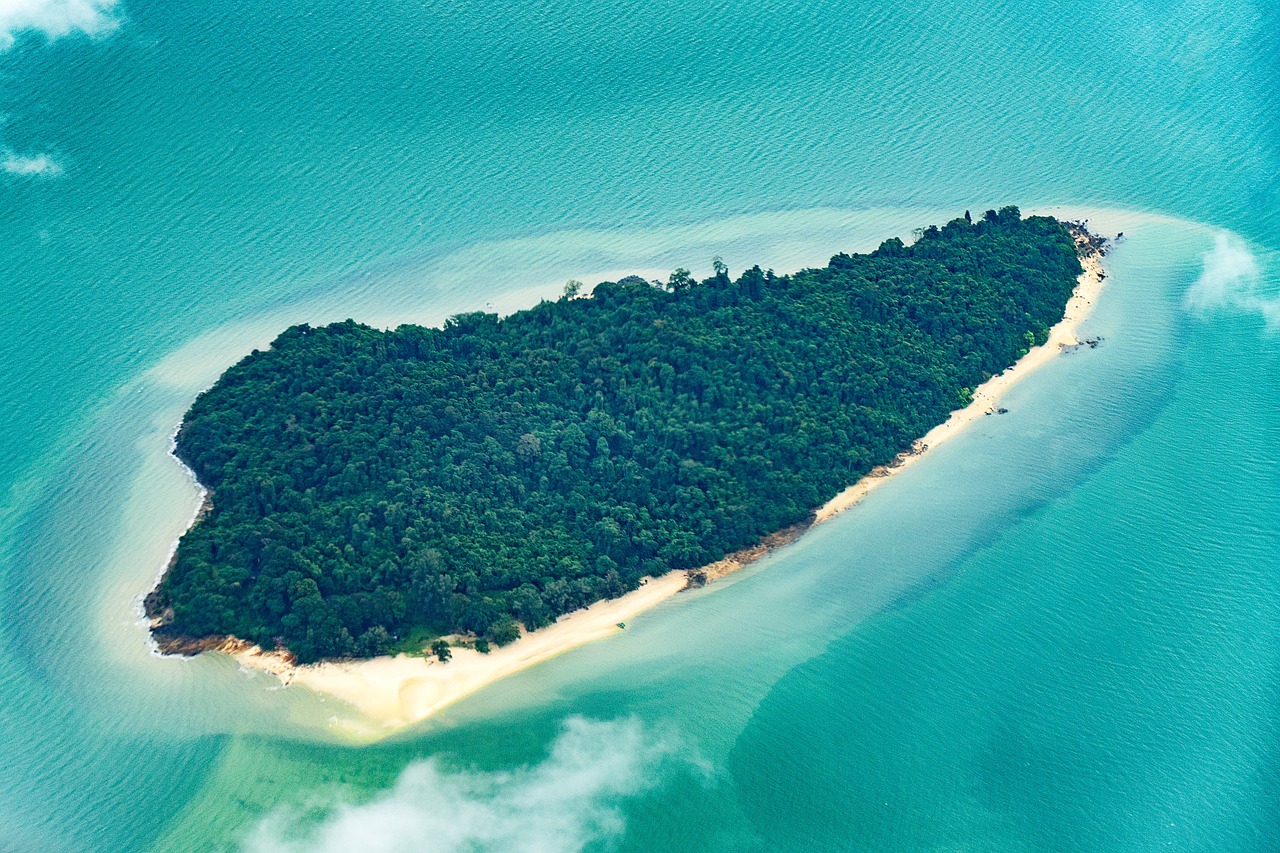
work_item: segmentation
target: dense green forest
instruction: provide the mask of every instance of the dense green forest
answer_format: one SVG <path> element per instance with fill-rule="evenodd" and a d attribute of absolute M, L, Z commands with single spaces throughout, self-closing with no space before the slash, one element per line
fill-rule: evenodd
<path fill-rule="evenodd" d="M 173 564 L 147 603 L 163 638 L 229 635 L 290 650 L 301 660 L 381 654 L 413 628 L 436 634 L 466 631 L 500 644 L 574 609 L 633 590 L 643 576 L 704 565 L 797 521 L 968 402 L 971 389 L 1012 363 L 1058 321 L 1082 268 L 1066 226 L 1010 208 L 925 229 L 913 246 L 891 238 L 869 255 L 835 255 L 827 267 L 782 276 L 753 267 L 734 279 L 717 261 L 715 276 L 699 282 L 678 269 L 664 288 L 633 278 L 599 284 L 589 298 L 564 297 L 512 315 L 462 314 L 436 329 L 408 325 L 386 332 L 348 321 L 321 328 L 297 325 L 228 370 L 190 409 L 177 436 L 177 453 L 211 492 L 207 513 L 181 540 Z"/>

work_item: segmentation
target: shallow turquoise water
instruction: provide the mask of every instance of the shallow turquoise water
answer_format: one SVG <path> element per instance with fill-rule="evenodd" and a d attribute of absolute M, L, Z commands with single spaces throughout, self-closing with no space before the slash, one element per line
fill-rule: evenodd
<path fill-rule="evenodd" d="M 932 4 L 747 2 L 318 4 L 284 13 L 241 2 L 212 7 L 122 0 L 114 33 L 47 40 L 24 33 L 0 58 L 0 155 L 47 153 L 62 169 L 55 177 L 0 173 L 0 324 L 0 850 L 530 849 L 1273 850 L 1280 846 L 1280 620 L 1278 586 L 1280 304 L 1280 11 L 1268 5 L 973 2 Z M 168 438 L 193 395 L 236 358 L 292 321 L 438 321 L 460 309 L 521 307 L 573 278 L 756 262 L 790 270 L 959 213 L 1012 202 L 1029 209 L 1059 205 L 1127 238 L 1110 257 L 1111 286 L 1088 326 L 1104 345 L 1061 359 L 1012 393 L 1008 416 L 986 420 L 847 514 L 724 585 L 646 614 L 625 633 L 498 684 L 412 733 L 373 747 L 344 745 L 329 724 L 346 712 L 209 659 L 178 663 L 151 658 L 134 609 L 195 507 L 195 488 L 166 454 Z"/>

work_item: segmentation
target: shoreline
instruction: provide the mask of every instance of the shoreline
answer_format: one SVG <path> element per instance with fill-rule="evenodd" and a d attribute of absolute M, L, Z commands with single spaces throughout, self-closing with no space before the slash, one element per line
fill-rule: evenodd
<path fill-rule="evenodd" d="M 556 623 L 523 635 L 513 643 L 482 654 L 469 647 L 451 647 L 451 659 L 443 664 L 433 657 L 402 654 L 355 661 L 329 661 L 301 666 L 293 664 L 286 653 L 266 652 L 241 640 L 229 640 L 216 650 L 229 655 L 242 666 L 271 673 L 285 685 L 300 685 L 322 695 L 341 699 L 384 728 L 384 735 L 417 723 L 449 705 L 498 680 L 584 644 L 618 633 L 619 625 L 686 589 L 685 572 L 672 572 L 659 578 L 644 578 L 640 587 L 622 597 L 597 602 L 589 607 L 560 617 Z"/>
<path fill-rule="evenodd" d="M 270 673 L 284 685 L 300 685 L 321 696 L 339 699 L 379 726 L 382 737 L 419 722 L 489 684 L 578 647 L 622 631 L 619 625 L 686 590 L 703 587 L 800 538 L 807 530 L 857 505 L 884 482 L 981 418 L 1002 412 L 998 402 L 1011 388 L 1064 351 L 1098 343 L 1077 339 L 1078 326 L 1090 315 L 1107 278 L 1101 264 L 1105 242 L 1075 223 L 1067 223 L 1076 239 L 1083 271 L 1060 319 L 1051 329 L 1046 343 L 1030 350 L 1010 367 L 978 386 L 969 405 L 953 412 L 889 464 L 879 466 L 821 506 L 807 520 L 771 534 L 761 542 L 698 569 L 673 571 L 659 578 L 644 578 L 636 591 L 560 616 L 554 624 L 522 636 L 511 644 L 483 655 L 468 647 L 451 647 L 452 659 L 444 664 L 432 657 L 403 654 L 360 660 L 295 665 L 287 652 L 266 652 L 248 642 L 231 637 L 208 642 L 205 648 L 228 655 L 244 668 Z"/>
<path fill-rule="evenodd" d="M 136 616 L 140 623 L 147 625 L 147 638 L 151 654 L 158 657 L 172 656 L 174 652 L 168 651 L 157 637 L 154 630 L 160 621 L 153 612 L 152 598 L 175 561 L 181 538 L 181 535 L 172 542 L 162 566 L 148 590 L 136 596 L 134 608 Z M 167 455 L 177 463 L 197 489 L 199 501 L 183 531 L 183 535 L 204 518 L 211 508 L 210 491 L 200 482 L 194 471 L 177 456 L 177 437 L 180 425 L 170 433 Z"/>
<path fill-rule="evenodd" d="M 1063 318 L 1051 328 L 1045 344 L 1033 348 L 1003 372 L 993 376 L 974 390 L 972 402 L 965 408 L 953 411 L 945 422 L 934 427 L 914 443 L 911 451 L 899 455 L 892 463 L 875 468 L 856 483 L 835 496 L 815 512 L 814 524 L 820 523 L 854 506 L 893 475 L 911 466 L 927 453 L 983 417 L 1001 414 L 1000 400 L 1010 389 L 1063 352 L 1085 345 L 1096 346 L 1097 341 L 1080 341 L 1076 333 L 1080 324 L 1090 315 L 1104 286 L 1106 275 L 1101 262 L 1103 250 L 1096 248 L 1080 258 L 1083 271 L 1065 308 Z"/>

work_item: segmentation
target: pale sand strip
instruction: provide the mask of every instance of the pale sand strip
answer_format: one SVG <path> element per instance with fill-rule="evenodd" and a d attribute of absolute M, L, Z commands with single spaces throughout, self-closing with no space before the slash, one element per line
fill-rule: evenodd
<path fill-rule="evenodd" d="M 351 731 L 358 734 L 387 734 L 417 722 L 493 682 L 582 645 L 621 631 L 618 626 L 685 589 L 689 572 L 677 571 L 656 579 L 648 579 L 636 591 L 560 617 L 555 624 L 523 636 L 513 644 L 484 655 L 467 648 L 454 648 L 449 663 L 409 655 L 303 666 L 292 665 L 283 656 L 236 643 L 224 649 L 243 665 L 272 672 L 286 684 L 294 684 L 347 702 L 377 726 L 372 732 Z M 902 455 L 891 465 L 879 467 L 815 511 L 814 523 L 820 523 L 857 504 L 878 486 L 969 425 L 995 410 L 1003 395 L 1018 382 L 1054 358 L 1064 347 L 1076 346 L 1079 324 L 1091 313 L 1105 279 L 1098 254 L 1081 260 L 1085 270 L 1060 322 L 1052 328 L 1046 344 L 1033 349 L 1011 367 L 975 389 L 973 402 L 917 441 L 914 452 Z M 773 548 L 794 540 L 806 528 L 803 524 L 774 535 L 760 545 L 734 554 L 701 570 L 707 580 L 713 580 L 746 565 Z"/>
<path fill-rule="evenodd" d="M 524 635 L 514 643 L 486 654 L 462 647 L 451 648 L 452 660 L 443 664 L 433 658 L 404 655 L 346 662 L 329 662 L 297 667 L 278 654 L 262 652 L 258 647 L 227 649 L 243 665 L 272 672 L 286 684 L 302 685 L 319 693 L 340 698 L 389 731 L 415 723 L 489 684 L 586 643 L 609 636 L 622 630 L 618 625 L 669 598 L 686 586 L 685 572 L 673 572 L 658 578 L 646 579 L 639 588 L 617 599 L 599 601 L 588 608 L 561 616 L 555 624 Z"/>

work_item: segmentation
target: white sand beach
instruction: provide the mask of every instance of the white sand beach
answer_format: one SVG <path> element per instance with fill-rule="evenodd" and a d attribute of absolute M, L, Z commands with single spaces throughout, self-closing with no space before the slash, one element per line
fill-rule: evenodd
<path fill-rule="evenodd" d="M 288 685 L 300 685 L 317 692 L 342 699 L 389 732 L 414 723 L 493 682 L 582 645 L 622 631 L 619 625 L 677 594 L 686 584 L 685 572 L 673 572 L 662 577 L 646 579 L 639 588 L 619 598 L 597 602 L 590 607 L 561 616 L 555 624 L 525 635 L 510 645 L 482 654 L 470 648 L 452 647 L 452 659 L 444 664 L 435 659 L 409 655 L 298 666 L 279 654 L 262 652 L 258 647 L 240 648 L 231 653 L 243 665 L 272 672 Z"/>

